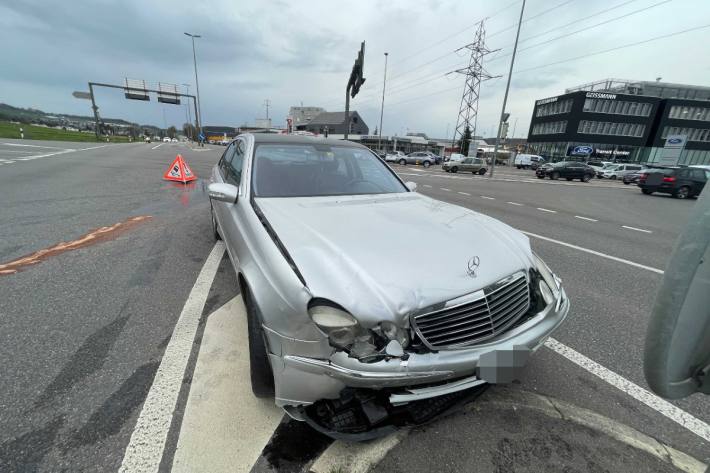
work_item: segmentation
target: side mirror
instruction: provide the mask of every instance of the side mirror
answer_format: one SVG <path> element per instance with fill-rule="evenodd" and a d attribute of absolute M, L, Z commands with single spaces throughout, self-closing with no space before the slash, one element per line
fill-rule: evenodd
<path fill-rule="evenodd" d="M 209 198 L 214 200 L 233 204 L 237 201 L 239 188 L 231 184 L 223 183 L 211 183 L 208 187 Z"/>
<path fill-rule="evenodd" d="M 410 191 L 415 192 L 417 188 L 417 183 L 416 183 L 412 181 L 409 181 L 405 183 L 406 186 Z"/>

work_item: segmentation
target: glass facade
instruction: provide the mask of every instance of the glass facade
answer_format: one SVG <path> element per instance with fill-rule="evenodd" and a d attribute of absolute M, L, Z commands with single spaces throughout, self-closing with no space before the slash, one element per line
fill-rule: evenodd
<path fill-rule="evenodd" d="M 572 99 L 567 99 L 546 104 L 538 106 L 536 110 L 536 116 L 541 117 L 559 114 L 569 113 L 572 107 L 573 101 Z"/>
<path fill-rule="evenodd" d="M 687 136 L 687 141 L 702 142 L 710 142 L 710 129 L 703 129 L 683 127 L 665 126 L 662 131 L 661 138 L 664 139 L 669 135 L 683 135 Z"/>
<path fill-rule="evenodd" d="M 613 114 L 632 116 L 640 116 L 645 117 L 649 116 L 652 109 L 652 104 L 645 102 L 636 102 L 589 98 L 584 101 L 583 111 L 587 112 Z"/>
<path fill-rule="evenodd" d="M 612 161 L 625 162 L 637 162 L 641 161 L 643 147 L 627 146 L 603 143 L 581 142 L 570 142 L 564 141 L 561 142 L 529 143 L 525 152 L 539 154 L 549 161 L 576 160 Z M 593 152 L 588 158 L 579 156 L 571 156 L 571 150 L 578 146 L 588 146 L 592 148 Z"/>
<path fill-rule="evenodd" d="M 645 125 L 636 123 L 598 122 L 600 121 L 580 120 L 577 133 L 584 134 L 591 134 L 617 136 L 642 137 L 645 130 Z"/>
<path fill-rule="evenodd" d="M 684 149 L 681 153 L 678 164 L 685 165 L 710 165 L 710 150 L 698 150 Z M 654 147 L 652 148 L 644 148 L 641 158 L 642 162 L 654 163 L 659 161 L 663 155 L 664 149 L 660 147 Z"/>
<path fill-rule="evenodd" d="M 683 106 L 675 105 L 670 108 L 668 118 L 689 120 L 710 121 L 710 108 L 704 107 Z"/>
<path fill-rule="evenodd" d="M 567 121 L 557 121 L 555 122 L 549 122 L 539 123 L 534 125 L 532 130 L 532 134 L 535 135 L 558 134 L 565 133 L 567 124 Z"/>

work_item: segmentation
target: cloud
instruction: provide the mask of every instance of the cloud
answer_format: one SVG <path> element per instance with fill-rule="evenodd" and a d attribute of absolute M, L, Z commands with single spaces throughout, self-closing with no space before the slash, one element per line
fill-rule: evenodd
<path fill-rule="evenodd" d="M 473 39 L 477 20 L 487 16 L 488 48 L 502 50 L 487 57 L 485 67 L 490 73 L 507 75 L 519 5 L 505 9 L 496 1 L 463 2 L 454 0 L 382 0 L 289 2 L 281 0 L 216 0 L 206 4 L 180 0 L 142 1 L 74 0 L 70 2 L 27 0 L 0 4 L 0 29 L 10 41 L 3 51 L 3 67 L 0 79 L 0 101 L 19 106 L 32 106 L 58 112 L 89 114 L 88 103 L 71 98 L 72 90 L 84 90 L 89 80 L 120 84 L 125 77 L 180 84 L 194 84 L 191 41 L 182 32 L 202 34 L 196 42 L 203 116 L 206 124 L 238 125 L 264 115 L 263 100 L 270 98 L 274 120 L 282 123 L 290 106 L 298 104 L 325 106 L 328 110 L 343 110 L 346 79 L 362 40 L 366 40 L 365 86 L 352 103 L 372 129 L 378 125 L 385 52 L 389 53 L 384 133 L 422 131 L 432 136 L 444 136 L 455 124 L 465 77 L 443 74 L 467 63 L 468 57 L 453 51 Z M 584 21 L 585 16 L 620 4 L 615 0 L 604 0 L 593 4 L 576 0 L 524 23 L 520 38 L 538 37 L 521 43 L 509 97 L 511 120 L 518 119 L 518 135 L 527 128 L 534 99 L 563 93 L 565 88 L 605 77 L 652 79 L 660 75 L 669 81 L 705 84 L 709 66 L 690 45 L 701 42 L 705 31 L 533 70 L 528 69 L 699 24 L 697 19 L 710 16 L 710 3 L 700 0 L 674 2 L 540 46 L 544 40 L 641 8 L 633 3 Z M 185 108 L 124 100 L 120 91 L 101 90 L 97 95 L 103 115 L 163 125 L 163 111 L 166 122 L 178 125 L 185 121 Z M 479 129 L 488 130 L 498 121 L 506 78 L 483 82 L 479 107 Z M 554 7 L 544 2 L 528 3 L 526 19 Z"/>

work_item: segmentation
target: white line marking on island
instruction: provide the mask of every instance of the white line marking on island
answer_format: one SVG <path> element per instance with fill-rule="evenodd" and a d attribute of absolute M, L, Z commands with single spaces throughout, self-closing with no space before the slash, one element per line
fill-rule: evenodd
<path fill-rule="evenodd" d="M 125 452 L 119 472 L 157 472 L 161 461 L 177 400 L 201 315 L 212 283 L 225 250 L 224 242 L 217 242 L 207 258 L 184 305 L 144 403 Z"/>

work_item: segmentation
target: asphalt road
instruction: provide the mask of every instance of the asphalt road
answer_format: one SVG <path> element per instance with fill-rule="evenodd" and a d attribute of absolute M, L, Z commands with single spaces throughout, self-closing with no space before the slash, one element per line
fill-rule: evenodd
<path fill-rule="evenodd" d="M 31 264 L 18 264 L 18 272 L 0 277 L 0 471 L 117 471 L 187 298 L 213 247 L 204 179 L 187 186 L 161 181 L 162 174 L 179 151 L 199 177 L 204 178 L 224 148 L 194 150 L 182 144 L 131 144 L 113 145 L 4 141 L 0 145 L 0 266 L 34 253 Z M 418 182 L 420 193 L 486 213 L 530 234 L 533 247 L 561 277 L 574 306 L 566 323 L 555 335 L 555 340 L 644 389 L 641 359 L 647 317 L 665 262 L 694 202 L 640 194 L 637 189 L 610 182 L 577 183 L 538 181 L 531 172 L 499 167 L 496 178 L 444 173 L 439 170 L 394 166 L 404 179 Z M 216 446 L 210 469 L 276 471 L 312 460 L 319 451 L 305 444 L 327 445 L 281 419 L 268 403 L 255 403 L 245 387 L 245 342 L 240 321 L 241 308 L 230 264 L 223 258 L 211 285 L 162 458 L 161 470 L 193 471 L 205 449 Z M 613 419 L 700 460 L 710 463 L 710 443 L 655 408 L 647 405 L 550 348 L 542 348 L 532 360 L 522 381 L 508 389 L 546 395 Z M 440 444 L 442 428 L 449 439 L 475 440 L 476 423 L 458 415 L 417 431 L 385 457 L 382 468 L 405 463 L 409 451 L 425 452 Z M 491 438 L 505 438 L 516 423 L 535 422 L 554 432 L 557 424 L 519 415 L 481 418 Z M 710 400 L 697 395 L 672 404 L 695 417 L 705 428 L 710 420 Z M 421 455 L 421 471 L 441 470 L 440 455 Z M 447 444 L 452 456 L 467 446 L 464 440 Z M 430 241 L 420 251 L 447 251 Z M 480 456 L 494 472 L 493 459 Z M 590 442 L 579 432 L 576 443 Z M 535 433 L 521 431 L 518 440 Z M 487 393 L 499 399 L 496 388 Z M 442 469 L 456 469 L 453 461 Z M 501 448 L 492 442 L 486 450 Z"/>

